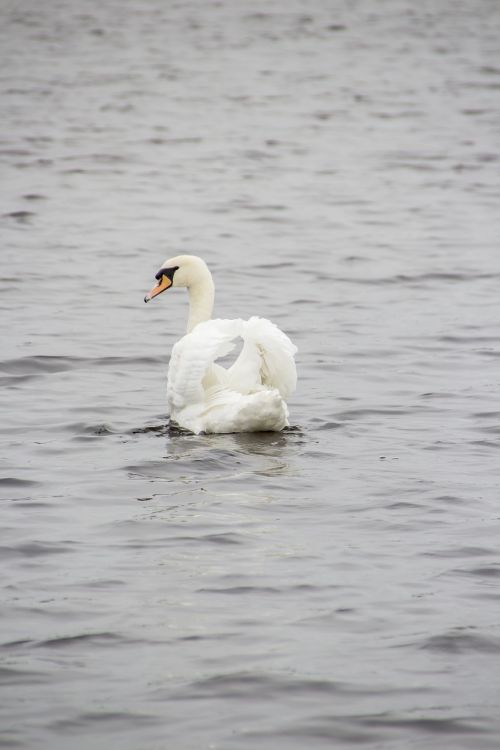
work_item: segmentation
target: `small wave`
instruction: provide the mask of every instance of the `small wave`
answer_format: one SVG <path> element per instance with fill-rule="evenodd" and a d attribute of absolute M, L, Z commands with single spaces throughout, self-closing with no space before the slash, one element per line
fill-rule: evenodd
<path fill-rule="evenodd" d="M 325 421 L 314 425 L 314 429 L 319 430 L 335 430 L 343 427 L 343 422 Z"/>
<path fill-rule="evenodd" d="M 415 413 L 415 409 L 407 409 L 394 407 L 396 408 L 378 408 L 352 409 L 337 413 L 337 418 L 344 420 L 354 420 L 367 417 L 376 416 L 397 416 Z"/>
<path fill-rule="evenodd" d="M 482 580 L 482 583 L 486 585 L 487 579 L 491 579 L 490 585 L 496 584 L 495 578 L 496 579 L 500 578 L 500 564 L 493 563 L 471 568 L 456 568 L 448 571 L 444 571 L 441 575 L 445 576 L 449 575 L 471 577 Z"/>
<path fill-rule="evenodd" d="M 153 434 L 160 437 L 172 434 L 171 432 L 172 428 L 170 424 L 166 424 L 154 425 L 150 425 L 140 428 L 134 428 L 130 430 L 127 434 Z M 180 431 L 175 434 L 180 434 L 187 431 Z"/>
<path fill-rule="evenodd" d="M 70 636 L 64 636 L 52 638 L 40 641 L 34 641 L 30 644 L 38 648 L 64 648 L 83 643 L 90 643 L 94 646 L 104 646 L 121 641 L 121 637 L 116 634 L 108 632 L 100 633 L 87 633 Z"/>
<path fill-rule="evenodd" d="M 221 698 L 262 697 L 284 693 L 303 693 L 309 695 L 316 693 L 324 695 L 333 694 L 338 694 L 342 689 L 339 683 L 326 680 L 297 680 L 278 675 L 259 674 L 247 672 L 234 672 L 236 673 L 222 674 L 197 680 L 189 685 L 188 695 L 195 698 L 201 698 L 215 695 Z"/>
<path fill-rule="evenodd" d="M 73 369 L 86 360 L 76 357 L 66 357 L 46 355 L 34 355 L 0 362 L 0 369 L 8 373 L 22 375 L 58 372 Z"/>
<path fill-rule="evenodd" d="M 262 586 L 263 587 L 255 586 L 233 586 L 235 587 L 219 588 L 202 588 L 198 589 L 198 592 L 228 595 L 240 595 L 255 594 L 271 594 L 275 595 L 280 593 L 280 589 L 274 587 Z"/>
<path fill-rule="evenodd" d="M 26 685 L 46 683 L 47 679 L 46 674 L 33 671 L 21 670 L 4 667 L 0 667 L 0 685 L 8 686 L 9 685 Z"/>
<path fill-rule="evenodd" d="M 33 542 L 10 546 L 5 545 L 0 547 L 0 558 L 8 559 L 14 556 L 18 556 L 30 558 L 51 555 L 63 554 L 72 551 L 72 543 L 62 542 L 53 543 L 33 541 Z"/>
<path fill-rule="evenodd" d="M 22 224 L 26 224 L 30 222 L 36 215 L 36 213 L 31 211 L 23 210 L 17 210 L 3 215 L 7 218 L 13 219 L 17 222 Z"/>
<path fill-rule="evenodd" d="M 500 278 L 500 273 L 485 273 L 468 271 L 470 272 L 431 272 L 413 275 L 405 274 L 396 274 L 392 276 L 367 278 L 368 277 L 346 277 L 336 276 L 335 281 L 342 283 L 358 284 L 371 286 L 398 285 L 419 286 L 427 284 L 429 282 L 466 282 L 487 279 L 496 279 Z"/>
<path fill-rule="evenodd" d="M 421 649 L 426 650 L 438 651 L 446 653 L 494 653 L 496 654 L 500 652 L 500 638 L 487 637 L 465 632 L 451 631 L 449 632 L 427 638 L 420 646 Z"/>
<path fill-rule="evenodd" d="M 30 201 L 38 201 L 47 199 L 47 196 L 37 193 L 29 193 L 23 195 L 23 199 Z"/>
<path fill-rule="evenodd" d="M 0 362 L 0 370 L 13 375 L 23 375 L 60 372 L 88 367 L 102 367 L 135 365 L 146 366 L 154 364 L 165 365 L 165 359 L 160 357 L 128 357 L 110 356 L 95 358 L 88 358 L 68 356 L 42 355 L 35 355 L 7 360 Z"/>
<path fill-rule="evenodd" d="M 77 714 L 72 718 L 57 720 L 52 722 L 49 726 L 53 731 L 84 730 L 88 732 L 97 725 L 100 729 L 104 729 L 103 724 L 109 730 L 121 731 L 122 732 L 128 728 L 132 730 L 140 726 L 163 723 L 160 717 L 129 711 L 124 712 L 114 711 L 100 711 L 98 712 L 85 712 Z"/>
<path fill-rule="evenodd" d="M 4 477 L 0 479 L 0 486 L 7 487 L 19 487 L 23 488 L 26 487 L 30 487 L 39 485 L 37 481 L 23 479 L 12 477 Z"/>
<path fill-rule="evenodd" d="M 423 556 L 442 558 L 451 558 L 474 557 L 496 554 L 497 551 L 482 547 L 466 546 L 440 550 L 433 550 L 429 552 L 425 552 Z"/>
<path fill-rule="evenodd" d="M 473 724 L 471 718 L 437 718 L 431 717 L 409 718 L 386 715 L 376 715 L 368 717 L 357 717 L 356 720 L 360 722 L 363 726 L 376 727 L 381 727 L 395 729 L 411 729 L 440 735 L 447 734 L 473 734 L 482 733 L 485 731 L 478 726 Z"/>
<path fill-rule="evenodd" d="M 62 430 L 73 434 L 78 437 L 97 437 L 99 436 L 115 434 L 116 431 L 109 425 L 105 423 L 91 424 L 80 422 L 73 423 L 67 423 L 63 425 L 58 425 L 58 430 Z"/>
<path fill-rule="evenodd" d="M 27 374 L 23 375 L 0 376 L 0 387 L 9 388 L 14 388 L 32 380 L 36 378 L 36 374 Z"/>

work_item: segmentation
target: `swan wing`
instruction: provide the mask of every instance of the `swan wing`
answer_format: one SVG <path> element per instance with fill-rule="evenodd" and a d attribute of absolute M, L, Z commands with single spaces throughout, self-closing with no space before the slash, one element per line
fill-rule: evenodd
<path fill-rule="evenodd" d="M 230 353 L 234 347 L 234 339 L 241 335 L 242 320 L 211 320 L 198 324 L 193 330 L 178 341 L 173 347 L 169 365 L 167 392 L 167 399 L 171 408 L 179 410 L 204 400 L 207 386 L 213 387 L 226 385 L 226 371 L 221 367 L 214 364 L 216 359 Z"/>
<path fill-rule="evenodd" d="M 276 388 L 283 399 L 287 400 L 296 387 L 297 377 L 294 356 L 298 348 L 293 344 L 285 333 L 269 320 L 257 317 L 253 317 L 243 322 L 241 335 L 245 341 L 241 354 L 228 372 L 230 382 L 241 383 L 253 380 L 254 387 L 261 384 L 270 388 Z"/>
<path fill-rule="evenodd" d="M 174 345 L 169 366 L 167 396 L 172 416 L 197 433 L 209 423 L 210 431 L 243 431 L 256 420 L 261 424 L 267 425 L 267 417 L 273 423 L 286 423 L 287 411 L 284 402 L 296 387 L 296 372 L 294 358 L 296 348 L 289 339 L 276 325 L 265 319 L 254 317 L 247 321 L 216 319 L 201 323 Z M 236 339 L 243 339 L 243 347 L 234 364 L 227 370 L 216 363 L 216 359 L 230 353 L 234 349 Z M 260 392 L 262 397 L 253 403 L 242 400 Z M 227 424 L 233 425 L 230 430 L 222 427 Z M 269 393 L 269 404 L 265 392 Z"/>

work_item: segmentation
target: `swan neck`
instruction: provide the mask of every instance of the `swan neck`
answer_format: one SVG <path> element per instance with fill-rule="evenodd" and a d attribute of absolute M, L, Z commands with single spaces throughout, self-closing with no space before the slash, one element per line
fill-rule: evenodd
<path fill-rule="evenodd" d="M 191 332 L 195 326 L 200 323 L 211 319 L 213 311 L 214 301 L 214 286 L 211 275 L 210 275 L 192 284 L 188 287 L 189 299 L 189 315 L 187 327 L 187 333 Z"/>

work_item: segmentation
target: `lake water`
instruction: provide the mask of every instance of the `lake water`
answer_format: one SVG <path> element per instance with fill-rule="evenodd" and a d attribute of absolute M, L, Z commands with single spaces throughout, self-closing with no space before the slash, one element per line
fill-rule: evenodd
<path fill-rule="evenodd" d="M 472 750 L 500 747 L 500 469 L 500 331 L 498 326 L 500 267 L 500 5 L 493 0 L 255 1 L 4 0 L 0 12 L 1 309 L 2 563 L 0 747 L 33 750 L 293 750 L 333 748 Z M 298 346 L 299 389 L 290 401 L 292 429 L 281 434 L 193 436 L 168 433 L 164 385 L 169 352 L 186 327 L 186 294 L 170 291 L 147 306 L 142 302 L 163 259 L 181 252 L 201 254 L 215 273 L 217 317 L 263 315 L 281 326 Z"/>

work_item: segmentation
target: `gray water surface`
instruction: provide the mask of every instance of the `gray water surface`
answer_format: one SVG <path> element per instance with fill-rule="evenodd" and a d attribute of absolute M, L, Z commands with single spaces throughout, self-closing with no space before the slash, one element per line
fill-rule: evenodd
<path fill-rule="evenodd" d="M 254 2 L 7 0 L 0 9 L 1 308 L 2 560 L 0 747 L 33 750 L 300 750 L 304 748 L 495 749 L 500 746 L 499 356 L 500 210 L 500 5 L 492 0 Z M 170 291 L 146 307 L 142 301 L 162 260 L 181 251 L 201 254 L 215 273 L 218 317 L 268 316 L 298 344 L 299 389 L 290 402 L 292 430 L 279 434 L 192 436 L 168 432 L 164 383 L 169 352 L 186 327 L 187 300 L 181 291 Z"/>

